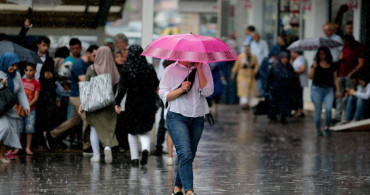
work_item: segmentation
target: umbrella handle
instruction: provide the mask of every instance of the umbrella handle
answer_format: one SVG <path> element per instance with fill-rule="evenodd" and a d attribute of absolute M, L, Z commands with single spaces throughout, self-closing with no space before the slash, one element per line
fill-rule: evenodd
<path fill-rule="evenodd" d="M 188 70 L 187 81 L 189 81 L 190 67 L 189 62 L 187 62 L 188 66 Z"/>

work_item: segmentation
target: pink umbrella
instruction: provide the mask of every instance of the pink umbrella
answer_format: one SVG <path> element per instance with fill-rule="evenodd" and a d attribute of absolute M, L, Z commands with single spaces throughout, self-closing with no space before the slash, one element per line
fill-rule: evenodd
<path fill-rule="evenodd" d="M 228 61 L 237 60 L 238 55 L 225 43 L 221 40 L 217 38 L 197 35 L 191 34 L 180 34 L 176 35 L 169 35 L 163 36 L 155 40 L 145 49 L 141 55 L 164 59 L 169 60 L 178 61 L 201 62 L 208 63 L 224 61 Z"/>

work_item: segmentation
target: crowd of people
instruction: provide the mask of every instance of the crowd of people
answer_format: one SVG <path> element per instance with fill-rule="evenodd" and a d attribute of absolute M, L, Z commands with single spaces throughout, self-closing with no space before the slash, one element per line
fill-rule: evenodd
<path fill-rule="evenodd" d="M 0 58 L 0 68 L 1 87 L 6 86 L 18 96 L 19 104 L 5 113 L 0 119 L 1 162 L 8 163 L 22 150 L 22 133 L 26 134 L 26 141 L 25 154 L 33 155 L 32 148 L 45 146 L 51 151 L 69 146 L 83 149 L 84 154 L 92 153 L 91 162 L 99 162 L 103 150 L 105 163 L 112 163 L 114 151 L 130 151 L 131 166 L 146 166 L 150 152 L 150 135 L 158 108 L 162 108 L 161 121 L 158 130 L 156 149 L 153 155 L 162 155 L 166 131 L 168 130 L 167 138 L 169 155 L 168 165 L 173 165 L 172 152 L 173 145 L 177 148 L 179 167 L 174 190 L 174 194 L 179 194 L 183 187 L 187 194 L 193 193 L 193 187 L 192 164 L 203 129 L 204 123 L 204 115 L 209 112 L 206 97 L 211 95 L 214 89 L 211 71 L 208 64 L 188 62 L 162 61 L 164 67 L 162 71 L 163 75 L 158 76 L 154 68 L 141 54 L 144 50 L 138 45 L 128 45 L 128 38 L 122 33 L 115 35 L 115 48 L 104 46 L 90 45 L 83 55 L 81 41 L 77 38 L 72 38 L 69 43 L 69 47 L 62 47 L 58 48 L 53 59 L 49 54 L 50 40 L 47 36 L 41 36 L 37 42 L 37 53 L 42 63 L 35 64 L 25 61 L 21 62 L 15 53 L 4 53 Z M 84 111 L 81 102 L 80 82 L 91 81 L 92 78 L 104 74 L 111 74 L 112 88 L 108 89 L 101 89 L 101 93 L 110 93 L 115 94 L 115 103 L 93 111 Z M 138 138 L 141 144 L 141 158 L 140 160 Z M 192 71 L 191 75 L 186 76 L 189 67 Z M 186 82 L 181 80 L 186 77 L 190 77 Z M 173 78 L 181 79 L 173 82 Z M 179 82 L 181 86 L 173 86 Z"/>
<path fill-rule="evenodd" d="M 238 58 L 235 62 L 222 62 L 209 64 L 180 61 L 161 61 L 158 74 L 142 55 L 143 49 L 138 45 L 128 45 L 128 38 L 121 32 L 114 37 L 114 47 L 90 45 L 82 55 L 82 42 L 77 38 L 72 38 L 69 43 L 69 47 L 61 47 L 56 50 L 54 57 L 49 56 L 50 38 L 41 35 L 36 44 L 36 52 L 41 62 L 36 64 L 20 60 L 15 53 L 5 53 L 0 56 L 0 88 L 9 88 L 18 98 L 18 104 L 0 117 L 0 161 L 6 163 L 21 151 L 23 141 L 26 145 L 24 152 L 28 155 L 33 155 L 32 147 L 45 146 L 51 150 L 67 147 L 81 148 L 85 154 L 91 154 L 91 162 L 100 162 L 101 150 L 104 154 L 104 162 L 112 163 L 114 152 L 130 151 L 132 166 L 146 166 L 150 152 L 150 138 L 149 133 L 155 122 L 156 111 L 161 108 L 161 117 L 158 127 L 157 141 L 154 155 L 162 155 L 166 131 L 169 155 L 168 164 L 172 165 L 172 149 L 175 145 L 179 165 L 173 194 L 178 194 L 183 188 L 189 194 L 193 192 L 193 182 L 192 165 L 204 126 L 204 116 L 209 113 L 209 108 L 225 99 L 225 91 L 230 94 L 233 80 L 237 83 L 237 94 L 242 110 L 250 110 L 252 98 L 264 99 L 265 107 L 253 106 L 253 112 L 266 114 L 271 122 L 287 123 L 287 117 L 305 117 L 303 93 L 312 79 L 311 99 L 315 109 L 314 118 L 318 136 L 331 135 L 329 128 L 333 123 L 343 124 L 361 119 L 370 95 L 370 81 L 369 70 L 364 63 L 364 46 L 355 40 L 352 34 L 352 23 L 348 22 L 343 37 L 336 35 L 336 27 L 331 23 L 323 24 L 323 31 L 326 37 L 344 45 L 333 48 L 321 47 L 317 50 L 313 64 L 309 65 L 302 51 L 289 51 L 287 48 L 294 39 L 284 34 L 278 36 L 277 43 L 269 49 L 267 42 L 263 40 L 255 27 L 247 26 L 245 30 L 246 36 Z M 90 112 L 84 111 L 81 105 L 79 83 L 104 74 L 111 74 L 112 87 L 109 92 L 115 94 L 115 103 L 98 110 Z M 323 104 L 325 109 L 325 126 L 321 126 L 321 116 Z M 337 113 L 333 121 L 331 113 L 334 104 Z M 237 51 L 235 42 L 228 40 L 228 44 Z M 139 138 L 141 145 L 141 160 L 139 156 Z"/>
<path fill-rule="evenodd" d="M 290 44 L 297 39 L 283 34 L 278 35 L 277 43 L 268 50 L 267 42 L 262 40 L 257 30 L 254 26 L 247 26 L 245 29 L 246 36 L 244 42 L 244 47 L 240 49 L 241 53 L 239 56 L 232 69 L 231 80 L 237 79 L 237 93 L 241 107 L 244 109 L 249 109 L 251 98 L 258 97 L 263 100 L 252 109 L 255 114 L 266 114 L 272 123 L 278 121 L 277 115 L 280 115 L 280 123 L 287 123 L 286 118 L 290 116 L 297 117 L 304 117 L 303 107 L 304 105 L 303 96 L 304 88 L 308 88 L 309 80 L 312 79 L 311 95 L 311 99 L 315 109 L 314 119 L 317 130 L 317 135 L 322 137 L 324 131 L 327 136 L 331 135 L 329 127 L 335 123 L 344 124 L 354 120 L 360 120 L 363 116 L 363 112 L 366 105 L 366 101 L 370 98 L 369 84 L 370 72 L 368 67 L 364 65 L 364 46 L 353 38 L 353 26 L 352 22 L 348 22 L 345 26 L 344 34 L 340 36 L 336 34 L 338 28 L 332 23 L 327 23 L 323 25 L 323 32 L 326 38 L 341 43 L 342 46 L 331 48 L 323 46 L 317 50 L 312 66 L 308 63 L 303 54 L 303 49 L 300 51 L 291 51 L 287 49 Z M 321 128 L 321 116 L 323 103 L 325 108 L 325 126 Z M 336 114 L 334 118 L 331 116 L 333 105 L 336 109 Z M 343 119 L 343 110 L 345 114 Z"/>

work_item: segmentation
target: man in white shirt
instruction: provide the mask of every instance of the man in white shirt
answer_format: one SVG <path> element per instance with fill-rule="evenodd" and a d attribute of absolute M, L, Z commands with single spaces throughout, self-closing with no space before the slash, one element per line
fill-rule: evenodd
<path fill-rule="evenodd" d="M 251 43 L 251 53 L 255 55 L 257 58 L 259 66 L 260 65 L 261 65 L 264 58 L 267 57 L 268 57 L 269 50 L 266 41 L 262 40 L 259 34 L 260 33 L 255 32 L 251 34 L 253 40 Z M 261 95 L 264 93 L 263 80 L 262 80 L 259 78 L 257 78 L 257 84 L 258 94 Z"/>
<path fill-rule="evenodd" d="M 323 27 L 323 31 L 326 37 L 327 38 L 336 41 L 340 43 L 343 43 L 342 40 L 340 36 L 335 34 L 336 30 L 336 27 L 331 23 L 325 23 Z M 338 47 L 334 48 L 330 48 L 330 51 L 332 55 L 333 63 L 335 63 L 339 61 L 339 56 L 342 49 L 342 47 Z"/>
<path fill-rule="evenodd" d="M 256 33 L 252 33 L 252 36 L 251 34 L 253 40 L 251 43 L 251 53 L 257 56 L 258 60 L 258 63 L 261 64 L 263 59 L 268 56 L 269 51 L 268 46 L 266 42 L 267 41 L 262 40 L 259 34 L 260 33 L 254 32 Z"/>

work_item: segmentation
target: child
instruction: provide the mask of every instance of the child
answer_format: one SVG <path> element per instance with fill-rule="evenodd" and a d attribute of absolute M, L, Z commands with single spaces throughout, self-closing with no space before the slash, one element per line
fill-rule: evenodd
<path fill-rule="evenodd" d="M 35 132 L 35 122 L 36 112 L 35 107 L 36 109 L 36 103 L 39 97 L 40 88 L 40 84 L 39 83 L 35 78 L 36 69 L 36 65 L 28 63 L 25 68 L 25 72 L 26 78 L 22 78 L 22 81 L 25 91 L 31 110 L 30 114 L 29 116 L 25 116 L 21 118 L 20 129 L 20 133 L 26 132 L 27 136 L 27 140 L 26 153 L 28 155 L 33 155 L 33 152 L 31 150 L 32 137 Z M 18 153 L 18 149 L 14 151 L 14 154 Z"/>
<path fill-rule="evenodd" d="M 365 106 L 364 105 L 365 101 L 369 99 L 370 97 L 370 85 L 369 81 L 368 76 L 365 75 L 360 73 L 358 74 L 354 73 L 357 74 L 352 76 L 358 77 L 358 81 L 357 92 L 353 89 L 346 89 L 346 95 L 349 96 L 347 104 L 345 116 L 345 120 L 340 124 L 344 124 L 347 123 L 353 119 L 355 120 L 353 121 L 357 121 L 361 119 L 361 116 Z M 353 113 L 354 111 L 354 115 L 353 117 Z"/>

